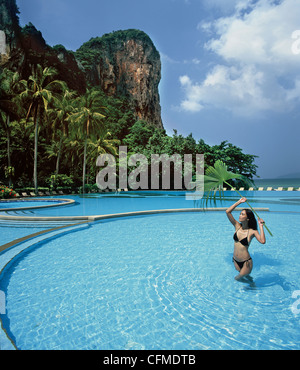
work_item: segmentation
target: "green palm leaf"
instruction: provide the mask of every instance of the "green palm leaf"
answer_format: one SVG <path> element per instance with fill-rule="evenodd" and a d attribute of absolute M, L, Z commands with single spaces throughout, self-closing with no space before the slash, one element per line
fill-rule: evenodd
<path fill-rule="evenodd" d="M 247 183 L 251 183 L 251 181 L 245 177 L 245 176 L 228 171 L 227 167 L 223 161 L 219 160 L 212 166 L 207 169 L 204 178 L 204 191 L 207 192 L 206 201 L 206 206 L 209 199 L 213 198 L 215 202 L 216 197 L 216 193 L 219 192 L 220 199 L 224 196 L 223 192 L 223 188 L 224 184 L 235 190 L 239 195 L 239 196 L 244 197 L 227 181 L 233 179 L 240 179 Z M 248 202 L 246 201 L 251 209 L 259 219 L 260 217 Z M 273 236 L 271 232 L 265 224 L 264 225 L 271 236 Z"/>

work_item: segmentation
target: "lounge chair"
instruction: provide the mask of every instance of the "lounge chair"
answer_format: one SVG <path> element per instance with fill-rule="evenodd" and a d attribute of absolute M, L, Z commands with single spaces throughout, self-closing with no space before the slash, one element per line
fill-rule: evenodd
<path fill-rule="evenodd" d="M 232 190 L 230 191 L 235 191 L 237 189 L 234 187 L 230 189 Z"/>
<path fill-rule="evenodd" d="M 240 187 L 239 191 L 244 191 L 245 190 L 244 187 Z"/>
<path fill-rule="evenodd" d="M 34 192 L 30 192 L 30 196 L 35 197 L 36 197 L 36 194 Z"/>
<path fill-rule="evenodd" d="M 264 189 L 264 187 L 260 187 L 259 186 L 258 191 L 263 191 Z"/>
<path fill-rule="evenodd" d="M 283 187 L 278 187 L 278 188 L 274 190 L 278 191 L 282 191 L 283 189 Z"/>
<path fill-rule="evenodd" d="M 297 189 L 294 190 L 299 191 L 300 191 L 300 187 Z"/>
<path fill-rule="evenodd" d="M 44 193 L 48 196 L 52 196 L 51 195 L 49 191 L 47 191 Z"/>
<path fill-rule="evenodd" d="M 60 195 L 64 195 L 65 194 L 61 191 L 58 191 L 59 196 Z"/>
<path fill-rule="evenodd" d="M 26 192 L 22 192 L 22 197 L 28 197 L 29 196 Z"/>
<path fill-rule="evenodd" d="M 20 197 L 20 194 L 18 193 L 16 193 L 15 197 L 18 198 Z"/>
<path fill-rule="evenodd" d="M 39 191 L 38 194 L 40 196 L 45 196 L 45 194 L 43 192 Z"/>
<path fill-rule="evenodd" d="M 52 191 L 52 195 L 58 195 L 56 191 Z"/>
<path fill-rule="evenodd" d="M 292 187 L 288 187 L 287 191 L 293 191 L 295 189 Z"/>
<path fill-rule="evenodd" d="M 272 187 L 267 187 L 267 191 L 272 191 Z"/>
<path fill-rule="evenodd" d="M 253 187 L 248 187 L 250 188 L 247 190 L 252 191 L 255 189 Z"/>
<path fill-rule="evenodd" d="M 227 189 L 228 188 L 223 188 L 223 191 L 226 191 Z"/>

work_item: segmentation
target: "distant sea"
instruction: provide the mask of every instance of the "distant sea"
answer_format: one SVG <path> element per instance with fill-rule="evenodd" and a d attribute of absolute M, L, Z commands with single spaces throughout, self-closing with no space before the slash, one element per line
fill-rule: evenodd
<path fill-rule="evenodd" d="M 278 178 L 274 179 L 256 179 L 254 180 L 254 184 L 258 187 L 265 187 L 263 188 L 270 187 L 276 188 L 279 187 L 287 188 L 289 187 L 293 187 L 297 189 L 300 187 L 300 178 Z"/>

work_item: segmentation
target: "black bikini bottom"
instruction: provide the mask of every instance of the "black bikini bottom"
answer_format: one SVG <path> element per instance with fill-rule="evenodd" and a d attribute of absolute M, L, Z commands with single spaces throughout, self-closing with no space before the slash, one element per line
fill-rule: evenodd
<path fill-rule="evenodd" d="M 246 262 L 252 260 L 251 256 L 250 258 L 246 260 L 241 262 L 236 260 L 233 256 L 233 262 L 236 262 L 240 269 L 242 269 L 245 263 Z"/>

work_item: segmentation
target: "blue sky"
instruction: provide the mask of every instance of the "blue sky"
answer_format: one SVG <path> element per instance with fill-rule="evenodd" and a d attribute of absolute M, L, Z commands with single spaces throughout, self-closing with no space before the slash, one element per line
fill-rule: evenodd
<path fill-rule="evenodd" d="M 271 178 L 300 172 L 300 30 L 300 10 L 300 0 L 294 0 L 92 0 L 16 0 L 20 11 L 20 22 L 22 27 L 30 21 L 41 31 L 48 45 L 63 44 L 67 49 L 75 50 L 91 38 L 122 29 L 134 28 L 142 30 L 150 36 L 160 53 L 162 62 L 162 79 L 159 87 L 160 91 L 163 124 L 169 135 L 173 135 L 173 128 L 185 136 L 191 133 L 196 140 L 202 138 L 210 145 L 220 144 L 224 139 L 243 149 L 245 153 L 257 155 L 258 175 L 262 178 Z"/>

